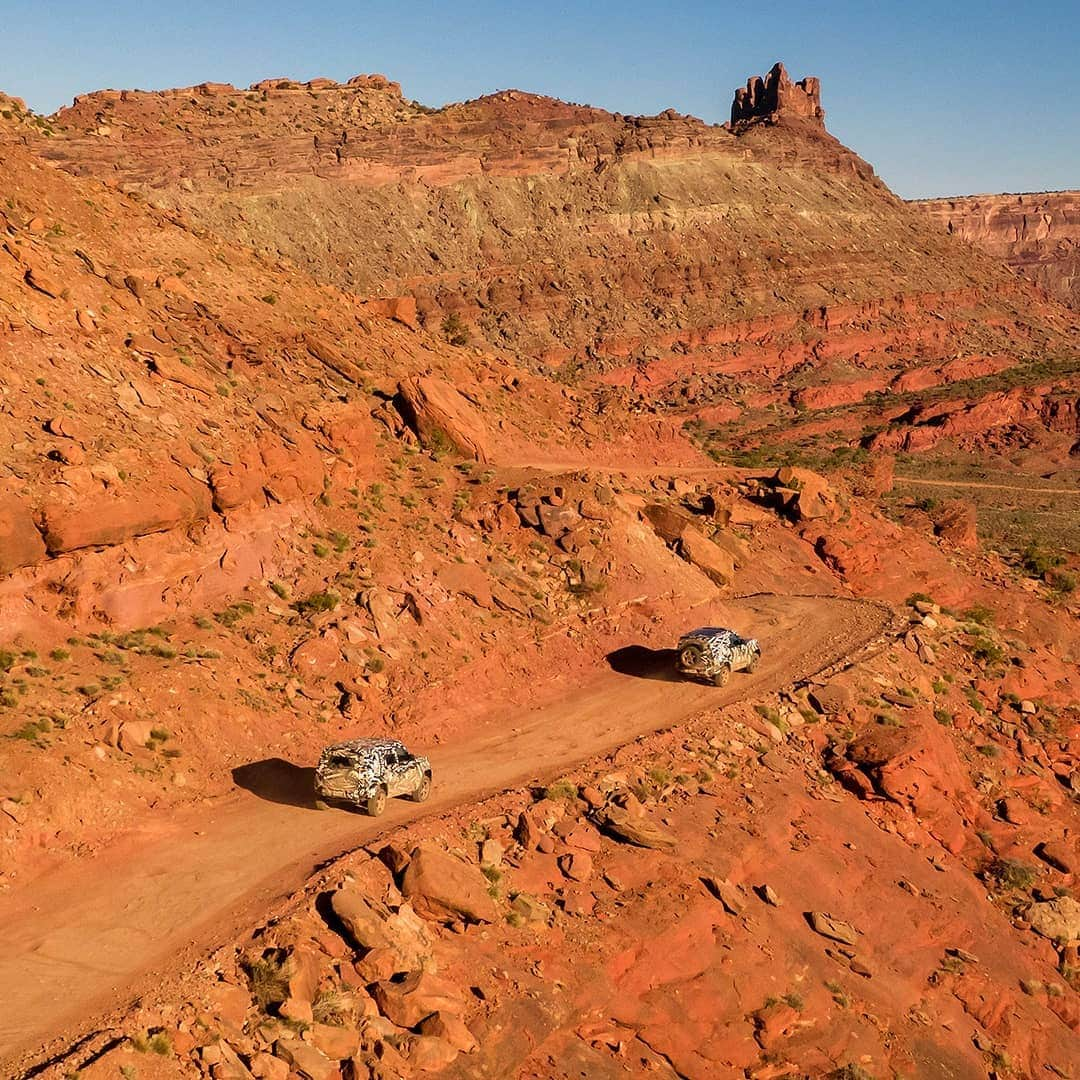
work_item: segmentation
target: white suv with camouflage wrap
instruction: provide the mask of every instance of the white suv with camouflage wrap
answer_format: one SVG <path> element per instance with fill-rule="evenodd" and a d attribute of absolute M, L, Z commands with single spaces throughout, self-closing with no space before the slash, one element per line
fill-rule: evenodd
<path fill-rule="evenodd" d="M 733 671 L 753 671 L 761 654 L 761 649 L 757 639 L 744 639 L 731 630 L 717 627 L 702 627 L 684 634 L 678 642 L 678 669 L 683 674 L 708 680 L 717 686 L 724 686 Z"/>
<path fill-rule="evenodd" d="M 344 742 L 327 747 L 322 753 L 316 770 L 315 787 L 319 800 L 325 802 L 347 802 L 358 807 L 364 807 L 371 816 L 382 814 L 389 797 L 406 796 L 417 802 L 423 802 L 429 795 L 432 776 L 431 764 L 426 757 L 412 755 L 401 742 L 387 738 L 369 738 Z"/>

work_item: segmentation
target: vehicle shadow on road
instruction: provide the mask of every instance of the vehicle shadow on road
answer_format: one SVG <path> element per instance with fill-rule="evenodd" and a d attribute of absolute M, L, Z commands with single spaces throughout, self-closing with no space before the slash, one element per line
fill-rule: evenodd
<path fill-rule="evenodd" d="M 672 649 L 660 649 L 656 650 L 640 645 L 632 645 L 615 650 L 607 655 L 608 665 L 616 672 L 638 678 L 669 682 L 682 682 L 683 678 L 676 669 L 676 651 Z"/>
<path fill-rule="evenodd" d="M 311 767 L 298 766 L 281 758 L 271 758 L 236 767 L 232 771 L 233 780 L 238 786 L 267 801 L 304 808 L 315 809 L 315 770 Z"/>

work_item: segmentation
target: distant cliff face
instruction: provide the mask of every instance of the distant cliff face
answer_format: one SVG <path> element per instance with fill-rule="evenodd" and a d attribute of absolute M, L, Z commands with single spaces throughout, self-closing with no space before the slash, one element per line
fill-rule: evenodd
<path fill-rule="evenodd" d="M 736 89 L 731 111 L 731 125 L 754 120 L 774 122 L 793 117 L 809 120 L 823 128 L 825 114 L 820 102 L 820 80 L 814 77 L 808 77 L 793 83 L 782 63 L 776 63 L 765 77 L 753 76 L 747 80 L 746 86 Z"/>
<path fill-rule="evenodd" d="M 946 199 L 918 200 L 911 206 L 936 220 L 950 233 L 977 244 L 1044 288 L 1058 299 L 1080 310 L 1080 190 L 1026 194 L 981 195 Z"/>

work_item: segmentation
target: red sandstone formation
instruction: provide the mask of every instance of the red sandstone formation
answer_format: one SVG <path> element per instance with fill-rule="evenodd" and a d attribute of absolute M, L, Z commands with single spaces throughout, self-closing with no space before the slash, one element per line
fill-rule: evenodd
<path fill-rule="evenodd" d="M 1003 260 L 1025 277 L 1035 282 L 1064 303 L 1080 309 L 1080 190 L 1010 195 L 987 195 L 914 201 L 909 205 L 945 227 L 948 232 L 974 244 Z"/>
<path fill-rule="evenodd" d="M 815 77 L 807 77 L 793 84 L 783 64 L 777 62 L 764 77 L 752 76 L 747 81 L 746 86 L 736 89 L 731 109 L 731 122 L 733 126 L 747 121 L 764 120 L 770 123 L 778 123 L 791 118 L 806 119 L 823 128 L 825 113 L 820 103 L 820 81 Z"/>
<path fill-rule="evenodd" d="M 1080 725 L 1069 542 L 1009 548 L 995 533 L 994 478 L 940 491 L 928 465 L 1004 469 L 1009 503 L 1046 484 L 1054 529 L 1068 530 L 1080 433 L 1075 313 L 893 196 L 860 159 L 823 131 L 816 80 L 791 85 L 779 67 L 742 95 L 748 114 L 727 131 L 672 112 L 635 118 L 512 90 L 429 111 L 381 76 L 88 94 L 51 119 L 0 103 L 0 853 L 0 984 L 13 989 L 0 1019 L 0 1058 L 28 1051 L 14 1074 L 165 1077 L 659 1075 L 888 1075 L 1068 1072 L 1077 1058 L 1079 912 L 1076 905 Z M 390 732 L 431 752 L 439 773 L 428 818 L 302 883 L 303 869 L 375 835 L 361 819 L 311 807 L 308 768 L 326 742 Z M 766 642 L 761 666 L 724 690 L 672 680 L 669 649 L 690 620 L 743 627 Z M 169 969 L 181 945 L 196 959 L 190 980 Z M 113 990 L 125 995 L 111 1017 L 89 1016 Z M 270 895 L 285 905 L 237 934 Z"/>

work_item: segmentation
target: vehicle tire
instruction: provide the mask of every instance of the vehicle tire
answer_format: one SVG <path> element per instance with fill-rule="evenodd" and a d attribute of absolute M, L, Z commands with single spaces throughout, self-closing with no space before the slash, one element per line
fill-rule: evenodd
<path fill-rule="evenodd" d="M 368 798 L 367 803 L 367 812 L 369 816 L 376 817 L 380 816 L 385 810 L 387 801 L 387 788 L 381 787 L 374 795 Z"/>
<path fill-rule="evenodd" d="M 746 667 L 745 670 L 747 674 L 753 674 L 757 667 L 760 658 L 760 654 L 755 654 Z"/>
<path fill-rule="evenodd" d="M 692 670 L 701 668 L 703 659 L 703 648 L 698 644 L 691 643 L 685 646 L 679 653 L 679 664 L 681 668 Z"/>
<path fill-rule="evenodd" d="M 409 797 L 412 801 L 419 803 L 426 801 L 430 793 L 432 778 L 430 773 L 425 773 L 420 784 L 417 788 Z"/>
<path fill-rule="evenodd" d="M 728 684 L 731 673 L 731 669 L 730 665 L 724 664 L 712 677 L 713 686 L 722 687 Z"/>
<path fill-rule="evenodd" d="M 314 801 L 314 809 L 321 811 L 325 811 L 331 808 L 329 803 L 321 798 L 316 798 Z"/>

